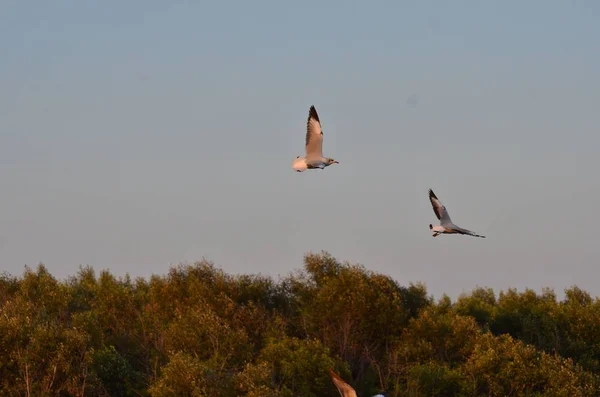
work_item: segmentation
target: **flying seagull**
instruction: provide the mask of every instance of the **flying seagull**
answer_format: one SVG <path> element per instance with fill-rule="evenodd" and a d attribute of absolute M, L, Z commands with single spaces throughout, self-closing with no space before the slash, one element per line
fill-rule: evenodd
<path fill-rule="evenodd" d="M 329 374 L 332 381 L 337 388 L 339 392 L 341 397 L 357 397 L 355 390 L 348 384 L 341 379 L 333 370 L 329 369 Z M 378 394 L 372 397 L 386 397 L 382 394 Z"/>
<path fill-rule="evenodd" d="M 475 233 L 469 230 L 461 228 L 454 224 L 451 219 L 445 206 L 440 201 L 431 189 L 429 189 L 429 197 L 435 214 L 440 221 L 440 225 L 438 226 L 429 225 L 429 229 L 433 231 L 433 237 L 436 237 L 440 234 L 461 234 L 484 238 L 485 236 L 475 234 Z"/>
<path fill-rule="evenodd" d="M 334 164 L 338 164 L 338 161 L 331 158 L 327 158 L 322 156 L 323 133 L 317 112 L 314 106 L 311 105 L 307 122 L 307 129 L 305 147 L 306 157 L 302 157 L 298 156 L 293 162 L 293 169 L 298 172 L 302 172 L 308 169 L 323 169 L 328 166 Z"/>

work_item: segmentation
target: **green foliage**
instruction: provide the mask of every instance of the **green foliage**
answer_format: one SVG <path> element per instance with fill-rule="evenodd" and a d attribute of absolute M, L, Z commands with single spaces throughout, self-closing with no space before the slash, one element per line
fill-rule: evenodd
<path fill-rule="evenodd" d="M 161 371 L 161 375 L 153 385 L 149 388 L 150 395 L 154 397 L 181 396 L 206 397 L 235 397 L 234 386 L 231 377 L 218 368 L 218 365 L 210 361 L 203 361 L 197 357 L 184 352 L 178 352 L 171 357 L 169 363 L 164 366 Z"/>
<path fill-rule="evenodd" d="M 366 270 L 363 266 L 341 263 L 327 253 L 306 255 L 304 269 L 276 281 L 260 275 L 229 275 L 206 261 L 172 267 L 167 275 L 144 279 L 118 278 L 105 270 L 97 274 L 87 266 L 65 281 L 56 280 L 42 264 L 35 271 L 27 267 L 22 277 L 0 276 L 0 396 L 178 396 L 245 397 L 338 396 L 326 370 L 333 368 L 364 397 L 386 391 L 388 396 L 600 396 L 600 302 L 575 286 L 565 291 L 565 300 L 558 301 L 553 291 L 509 290 L 498 293 L 482 287 L 453 301 L 445 295 L 435 304 L 422 284 L 402 286 L 390 277 Z"/>
<path fill-rule="evenodd" d="M 268 395 L 287 396 L 295 396 L 300 395 L 308 397 L 334 396 L 327 372 L 329 368 L 333 368 L 343 364 L 331 356 L 328 349 L 315 339 L 307 339 L 303 340 L 295 338 L 284 337 L 280 339 L 270 339 L 264 348 L 260 352 L 254 365 L 248 365 L 239 377 L 240 391 L 246 395 L 257 395 L 259 390 L 263 392 L 269 391 Z M 252 377 L 257 375 L 258 379 Z"/>
<path fill-rule="evenodd" d="M 361 265 L 342 265 L 326 254 L 321 255 L 307 255 L 305 259 L 308 276 L 307 284 L 313 286 L 309 293 L 303 295 L 301 301 L 301 320 L 308 334 L 318 336 L 334 353 L 350 363 L 354 373 L 359 377 L 368 376 L 370 362 L 382 360 L 387 347 L 392 345 L 400 338 L 402 330 L 420 309 L 430 304 L 424 288 L 420 286 L 401 287 L 391 278 L 365 270 Z"/>
<path fill-rule="evenodd" d="M 493 315 L 494 315 L 494 308 L 496 304 L 496 300 L 494 292 L 491 289 L 477 288 L 469 295 L 464 294 L 459 297 L 456 303 L 455 308 L 456 312 L 459 314 L 473 317 L 481 327 L 490 323 Z"/>
<path fill-rule="evenodd" d="M 516 341 L 507 334 L 496 338 L 490 334 L 484 334 L 479 340 L 472 355 L 464 367 L 464 371 L 473 381 L 470 392 L 476 395 L 504 396 L 509 395 L 540 396 L 574 396 L 593 395 L 590 380 L 579 368 L 573 365 L 571 361 L 544 353 L 520 341 Z"/>
<path fill-rule="evenodd" d="M 136 383 L 130 380 L 136 376 L 133 372 L 129 363 L 112 345 L 108 346 L 104 345 L 99 351 L 94 352 L 93 358 L 92 369 L 97 376 L 107 393 L 112 396 L 123 396 L 134 395 L 132 385 Z"/>
<path fill-rule="evenodd" d="M 68 288 L 52 277 L 44 266 L 40 265 L 35 273 L 27 268 L 23 277 L 19 282 L 19 289 L 14 288 L 1 306 L 0 327 L 0 377 L 2 381 L 2 394 L 31 395 L 50 395 L 55 394 L 82 395 L 87 383 L 90 389 L 96 384 L 96 379 L 90 374 L 91 352 L 88 333 L 69 324 L 70 314 L 68 310 L 70 295 Z"/>
<path fill-rule="evenodd" d="M 464 382 L 462 375 L 458 370 L 452 369 L 447 365 L 434 362 L 430 362 L 423 364 L 412 365 L 408 371 L 407 384 L 407 394 L 411 396 L 435 396 L 439 397 L 454 396 L 459 396 Z"/>

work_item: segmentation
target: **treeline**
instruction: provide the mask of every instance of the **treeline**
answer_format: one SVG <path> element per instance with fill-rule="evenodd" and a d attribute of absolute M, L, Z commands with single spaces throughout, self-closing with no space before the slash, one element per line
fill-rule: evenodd
<path fill-rule="evenodd" d="M 358 391 L 359 396 L 370 396 L 383 391 L 389 396 L 600 396 L 600 302 L 576 287 L 567 290 L 565 300 L 559 301 L 549 289 L 538 295 L 532 290 L 502 292 L 497 296 L 491 289 L 477 289 L 453 302 L 446 296 L 435 303 L 422 285 L 402 286 L 388 276 L 369 271 L 360 265 L 342 264 L 327 253 L 306 255 L 304 269 L 279 280 L 257 275 L 229 275 L 205 262 L 171 268 L 167 275 L 143 279 L 117 278 L 105 270 L 98 275 L 88 266 L 70 279 L 58 282 L 41 264 L 35 271 L 27 268 L 21 277 L 4 275 L 0 280 L 0 396 L 149 396 L 266 397 L 273 396 L 338 397 L 338 393 L 327 376 L 331 367 Z"/>

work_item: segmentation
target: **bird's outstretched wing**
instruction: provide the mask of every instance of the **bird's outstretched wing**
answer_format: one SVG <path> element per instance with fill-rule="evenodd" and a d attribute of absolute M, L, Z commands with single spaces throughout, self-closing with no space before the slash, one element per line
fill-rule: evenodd
<path fill-rule="evenodd" d="M 446 208 L 437 197 L 433 191 L 429 188 L 429 198 L 436 216 L 440 221 L 441 225 L 448 224 L 452 223 L 451 219 Z"/>
<path fill-rule="evenodd" d="M 450 228 L 450 229 L 459 234 L 474 236 L 475 237 L 486 238 L 485 236 L 481 235 L 479 235 L 467 229 L 461 228 L 455 225 L 454 226 Z"/>
<path fill-rule="evenodd" d="M 312 159 L 321 159 L 322 153 L 323 134 L 318 114 L 314 106 L 311 106 L 309 112 L 307 123 L 306 144 L 305 142 L 306 156 L 307 160 Z"/>
<path fill-rule="evenodd" d="M 358 397 L 354 389 L 340 378 L 334 371 L 330 369 L 329 374 L 332 381 L 337 388 L 341 396 L 342 397 Z"/>

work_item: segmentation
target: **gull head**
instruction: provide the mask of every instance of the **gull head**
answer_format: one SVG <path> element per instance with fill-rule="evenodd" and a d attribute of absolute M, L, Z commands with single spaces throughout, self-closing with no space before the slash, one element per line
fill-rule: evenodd
<path fill-rule="evenodd" d="M 327 161 L 326 166 L 328 166 L 334 164 L 339 164 L 339 162 L 331 158 L 328 158 Z"/>
<path fill-rule="evenodd" d="M 433 225 L 431 224 L 429 224 L 429 228 L 432 229 L 433 227 Z"/>

